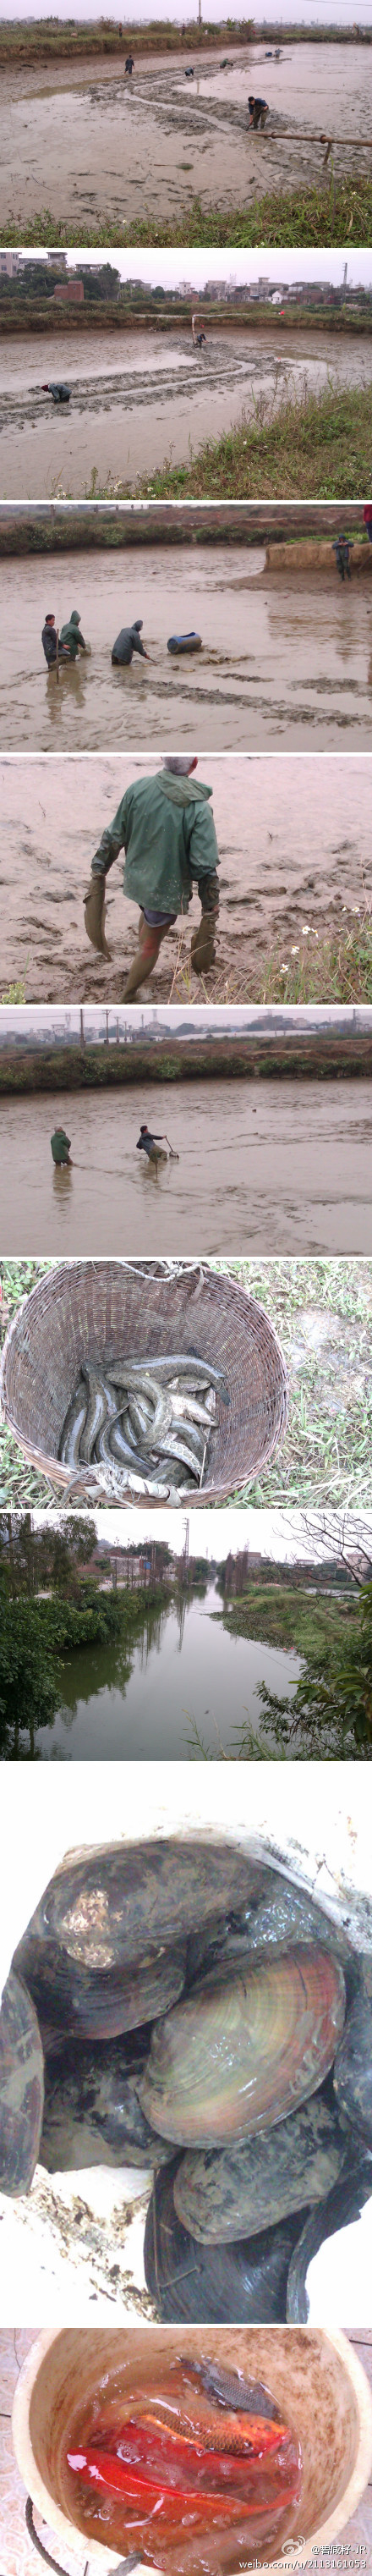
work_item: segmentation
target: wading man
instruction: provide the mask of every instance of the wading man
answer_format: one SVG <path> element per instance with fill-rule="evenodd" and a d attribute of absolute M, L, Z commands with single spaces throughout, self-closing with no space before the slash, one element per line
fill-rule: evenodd
<path fill-rule="evenodd" d="M 63 1128 L 57 1128 L 50 1139 L 53 1161 L 56 1166 L 71 1166 L 71 1159 L 70 1150 L 71 1140 L 69 1140 Z"/>
<path fill-rule="evenodd" d="M 112 825 L 105 830 L 92 862 L 91 881 L 85 901 L 86 932 L 96 950 L 108 955 L 104 931 L 105 879 L 122 847 L 126 851 L 123 878 L 124 891 L 140 908 L 138 947 L 125 984 L 123 998 L 130 998 L 150 976 L 158 958 L 161 943 L 180 915 L 187 914 L 196 882 L 201 902 L 201 919 L 191 941 L 192 964 L 198 974 L 207 971 L 214 961 L 214 939 L 218 908 L 218 850 L 213 818 L 210 808 L 211 788 L 195 779 L 196 758 L 168 757 L 157 774 L 137 780 L 125 792 Z"/>

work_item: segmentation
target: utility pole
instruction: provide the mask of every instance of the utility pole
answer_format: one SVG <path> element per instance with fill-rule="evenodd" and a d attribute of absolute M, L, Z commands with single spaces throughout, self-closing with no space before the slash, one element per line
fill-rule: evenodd
<path fill-rule="evenodd" d="M 80 1044 L 82 1049 L 84 1048 L 85 1044 L 84 1015 L 83 1008 L 80 1008 Z"/>

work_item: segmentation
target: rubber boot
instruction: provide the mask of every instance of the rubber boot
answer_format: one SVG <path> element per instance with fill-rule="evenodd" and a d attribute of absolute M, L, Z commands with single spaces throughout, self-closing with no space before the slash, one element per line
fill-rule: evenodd
<path fill-rule="evenodd" d="M 217 911 L 202 912 L 198 926 L 191 939 L 191 958 L 194 971 L 199 974 L 203 974 L 213 965 L 215 958 L 215 933 L 217 922 Z"/>
<path fill-rule="evenodd" d="M 131 998 L 143 983 L 149 979 L 157 960 L 161 944 L 166 934 L 167 925 L 160 927 L 151 926 L 141 914 L 140 919 L 139 939 L 138 948 L 133 960 L 124 989 L 123 1000 Z"/>

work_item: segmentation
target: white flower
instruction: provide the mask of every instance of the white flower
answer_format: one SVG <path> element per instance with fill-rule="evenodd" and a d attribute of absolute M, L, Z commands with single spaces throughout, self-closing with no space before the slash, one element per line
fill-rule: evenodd
<path fill-rule="evenodd" d="M 295 956 L 299 954 L 299 944 L 297 944 L 292 946 L 291 951 L 291 956 Z"/>

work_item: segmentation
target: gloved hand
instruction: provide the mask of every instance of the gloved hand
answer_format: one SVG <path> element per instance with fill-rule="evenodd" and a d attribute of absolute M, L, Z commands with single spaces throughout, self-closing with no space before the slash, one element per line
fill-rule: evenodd
<path fill-rule="evenodd" d="M 111 955 L 105 936 L 104 920 L 105 912 L 105 875 L 98 873 L 92 873 L 87 893 L 84 900 L 85 927 L 88 938 L 95 949 L 109 959 Z"/>
<path fill-rule="evenodd" d="M 200 921 L 191 939 L 191 954 L 193 967 L 197 973 L 202 974 L 214 963 L 215 955 L 214 936 L 217 922 L 219 898 L 217 877 L 214 871 L 200 879 L 199 888 L 202 909 Z"/>

